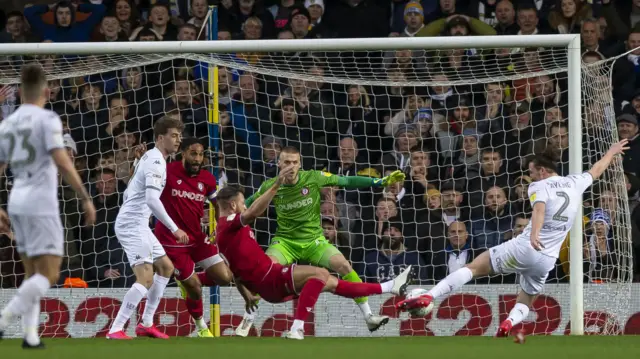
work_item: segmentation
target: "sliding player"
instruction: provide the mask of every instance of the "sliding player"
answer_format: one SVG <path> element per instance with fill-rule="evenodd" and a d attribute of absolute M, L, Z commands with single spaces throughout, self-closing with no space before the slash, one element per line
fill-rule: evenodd
<path fill-rule="evenodd" d="M 591 185 L 594 180 L 600 177 L 617 155 L 622 154 L 627 150 L 627 139 L 610 146 L 609 152 L 588 171 L 580 175 L 559 176 L 556 172 L 556 165 L 551 158 L 545 155 L 533 156 L 528 165 L 531 177 L 536 181 L 529 186 L 528 192 L 533 210 L 532 218 L 521 235 L 512 240 L 492 248 L 482 254 L 468 265 L 452 273 L 434 287 L 425 295 L 399 302 L 396 306 L 402 310 L 429 307 L 435 299 L 444 296 L 461 287 L 474 278 L 486 276 L 492 273 L 520 273 L 520 290 L 517 298 L 517 302 L 506 320 L 501 323 L 496 336 L 501 337 L 509 336 L 513 326 L 523 321 L 527 316 L 534 300 L 541 291 L 550 270 L 554 268 L 563 242 L 573 223 L 577 212 L 582 203 L 583 192 Z"/>
<path fill-rule="evenodd" d="M 144 154 L 135 168 L 134 173 L 124 194 L 124 201 L 116 218 L 115 233 L 127 256 L 130 265 L 136 277 L 136 281 L 125 295 L 117 315 L 107 335 L 107 339 L 132 339 L 122 330 L 140 302 L 146 295 L 147 299 L 141 323 L 137 326 L 135 331 L 137 336 L 145 336 L 162 339 L 168 339 L 167 335 L 159 331 L 153 323 L 153 318 L 167 285 L 174 270 L 174 266 L 167 256 L 163 248 L 149 227 L 149 222 L 151 214 L 167 227 L 179 243 L 189 243 L 188 234 L 178 227 L 168 214 L 160 200 L 160 196 L 166 183 L 166 157 L 176 152 L 180 144 L 183 125 L 180 121 L 165 116 L 154 124 L 155 147 Z"/>
<path fill-rule="evenodd" d="M 204 147 L 197 139 L 190 138 L 182 140 L 181 147 L 182 160 L 167 164 L 167 183 L 160 198 L 169 215 L 179 227 L 184 229 L 188 235 L 188 242 L 181 242 L 176 240 L 169 229 L 162 222 L 158 222 L 155 227 L 155 235 L 166 251 L 167 255 L 174 265 L 176 279 L 179 283 L 189 313 L 195 321 L 199 337 L 213 337 L 203 317 L 202 286 L 225 285 L 229 284 L 232 280 L 231 272 L 218 253 L 217 247 L 209 242 L 209 236 L 202 231 L 201 220 L 204 214 L 204 203 L 206 199 L 213 201 L 216 190 L 216 179 L 212 174 L 202 168 L 204 160 Z M 197 264 L 204 272 L 195 273 L 195 264 Z"/>
<path fill-rule="evenodd" d="M 247 304 L 247 308 L 252 308 L 254 301 L 253 293 L 257 293 L 262 298 L 271 303 L 277 303 L 287 301 L 297 297 L 298 301 L 293 323 L 285 338 L 304 340 L 304 321 L 313 309 L 321 292 L 330 292 L 343 297 L 354 298 L 377 294 L 390 293 L 403 296 L 411 279 L 411 265 L 393 280 L 379 284 L 350 282 L 338 279 L 330 275 L 326 269 L 303 265 L 283 265 L 273 262 L 262 250 L 255 240 L 253 231 L 248 225 L 264 212 L 273 198 L 284 189 L 279 186 L 298 171 L 291 165 L 283 169 L 277 179 L 271 182 L 269 189 L 262 191 L 261 196 L 254 201 L 250 208 L 246 209 L 244 196 L 238 188 L 232 186 L 221 189 L 218 193 L 217 198 L 220 214 L 216 238 L 219 249 L 227 261 L 236 279 L 237 285 Z"/>
<path fill-rule="evenodd" d="M 361 279 L 338 249 L 328 242 L 323 234 L 320 211 L 320 188 L 327 186 L 338 186 L 348 188 L 385 187 L 404 180 L 405 176 L 401 171 L 396 171 L 383 179 L 355 176 L 336 176 L 326 172 L 314 171 L 300 171 L 301 161 L 299 150 L 293 147 L 285 147 L 281 152 L 278 163 L 280 170 L 293 165 L 293 171 L 288 175 L 278 193 L 275 203 L 277 218 L 277 230 L 266 253 L 274 262 L 285 266 L 297 262 L 303 262 L 337 272 L 346 281 L 358 283 Z M 373 332 L 390 320 L 388 316 L 373 315 L 366 297 L 355 299 L 363 314 L 369 330 Z M 255 314 L 245 313 L 244 317 L 236 331 L 236 335 L 247 336 Z M 277 180 L 273 178 L 263 183 L 257 193 L 247 199 L 247 207 L 272 187 Z"/>
<path fill-rule="evenodd" d="M 40 300 L 58 279 L 64 250 L 63 228 L 61 223 L 58 198 L 58 169 L 62 174 L 64 179 L 74 190 L 82 202 L 86 224 L 91 226 L 96 218 L 96 212 L 91 198 L 84 187 L 64 146 L 61 120 L 56 113 L 43 109 L 49 97 L 46 74 L 39 64 L 28 64 L 21 68 L 21 95 L 22 105 L 12 114 L 0 123 L 0 173 L 4 173 L 4 169 L 9 164 L 14 177 L 14 184 L 9 196 L 8 211 L 15 234 L 16 247 L 25 270 L 25 278 L 15 295 L 0 313 L 0 339 L 12 319 L 21 317 L 24 331 L 23 349 L 44 348 L 39 338 Z M 9 222 L 5 211 L 0 209 L 0 226 L 3 232 L 9 231 Z"/>

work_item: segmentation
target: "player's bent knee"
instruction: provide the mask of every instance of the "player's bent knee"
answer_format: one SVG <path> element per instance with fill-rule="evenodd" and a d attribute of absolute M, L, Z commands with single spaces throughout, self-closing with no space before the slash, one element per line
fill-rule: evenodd
<path fill-rule="evenodd" d="M 330 259 L 331 269 L 333 270 L 339 274 L 340 276 L 345 275 L 351 272 L 352 268 L 349 262 L 341 255 L 335 255 Z"/>
<path fill-rule="evenodd" d="M 321 268 L 316 268 L 316 272 L 314 276 L 316 278 L 326 283 L 328 280 L 330 276 L 330 274 L 327 269 Z"/>
<path fill-rule="evenodd" d="M 165 256 L 156 261 L 154 264 L 154 270 L 155 268 L 157 274 L 164 277 L 168 278 L 171 277 L 174 272 L 175 268 L 173 264 L 168 258 L 169 257 Z"/>

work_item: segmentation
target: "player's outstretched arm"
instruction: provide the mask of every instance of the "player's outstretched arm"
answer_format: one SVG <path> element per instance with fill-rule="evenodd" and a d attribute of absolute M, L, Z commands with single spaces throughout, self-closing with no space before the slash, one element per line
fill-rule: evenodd
<path fill-rule="evenodd" d="M 241 217 L 241 222 L 246 225 L 252 223 L 268 208 L 269 204 L 276 194 L 281 184 L 285 181 L 285 177 L 293 171 L 293 165 L 281 170 L 273 185 L 252 202 L 249 208 L 242 212 Z"/>
<path fill-rule="evenodd" d="M 65 148 L 56 148 L 51 151 L 51 156 L 60 171 L 65 182 L 71 186 L 82 202 L 83 206 L 85 222 L 88 225 L 95 223 L 96 217 L 96 211 L 92 201 L 77 172 Z"/>
<path fill-rule="evenodd" d="M 624 139 L 612 145 L 605 155 L 597 162 L 596 162 L 588 172 L 589 172 L 594 180 L 600 177 L 608 167 L 617 155 L 622 154 L 629 148 L 627 139 Z"/>
<path fill-rule="evenodd" d="M 389 186 L 398 182 L 403 182 L 405 179 L 405 174 L 401 171 L 398 170 L 393 172 L 388 176 L 381 178 L 375 178 L 360 176 L 343 176 L 338 177 L 338 186 L 350 189 L 353 188 L 380 187 L 385 187 Z"/>

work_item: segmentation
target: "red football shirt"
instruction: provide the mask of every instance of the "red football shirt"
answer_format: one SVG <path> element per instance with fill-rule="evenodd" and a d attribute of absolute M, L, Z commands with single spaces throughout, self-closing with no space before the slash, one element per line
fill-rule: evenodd
<path fill-rule="evenodd" d="M 205 239 L 207 235 L 203 232 L 201 221 L 204 214 L 204 201 L 216 191 L 216 179 L 212 174 L 205 170 L 201 170 L 199 174 L 195 176 L 190 176 L 186 171 L 181 161 L 178 161 L 167 164 L 166 185 L 161 195 L 160 199 L 167 212 L 179 228 L 186 232 L 189 236 L 190 240 L 188 244 L 179 244 L 168 228 L 158 221 L 155 227 L 155 233 L 160 243 L 164 246 L 190 246 L 194 245 L 196 241 L 200 241 Z"/>
<path fill-rule="evenodd" d="M 253 232 L 250 226 L 241 224 L 240 214 L 233 214 L 226 217 L 220 217 L 216 229 L 216 243 L 220 252 L 226 259 L 233 274 L 238 278 L 248 285 L 260 283 L 269 271 L 271 267 L 272 263 L 271 259 L 267 256 L 257 243 Z"/>

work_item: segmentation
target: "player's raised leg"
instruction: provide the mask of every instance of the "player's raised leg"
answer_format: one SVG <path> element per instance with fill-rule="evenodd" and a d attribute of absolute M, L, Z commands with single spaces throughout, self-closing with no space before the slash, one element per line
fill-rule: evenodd
<path fill-rule="evenodd" d="M 304 323 L 308 315 L 313 309 L 321 292 L 330 292 L 343 297 L 350 298 L 356 298 L 387 293 L 392 293 L 398 295 L 403 295 L 412 278 L 412 270 L 411 266 L 407 267 L 400 275 L 393 280 L 382 283 L 373 283 L 351 282 L 339 279 L 330 275 L 326 269 L 309 266 L 292 266 L 292 278 L 294 287 L 299 294 L 298 301 L 293 324 L 289 332 L 285 333 L 287 338 L 300 340 L 304 338 Z"/>
<path fill-rule="evenodd" d="M 400 310 L 406 311 L 416 308 L 428 307 L 436 299 L 440 297 L 445 296 L 463 286 L 474 278 L 487 276 L 492 273 L 492 268 L 490 255 L 490 251 L 485 251 L 477 257 L 468 265 L 457 270 L 449 275 L 441 281 L 426 294 L 422 296 L 401 301 L 395 305 Z"/>

